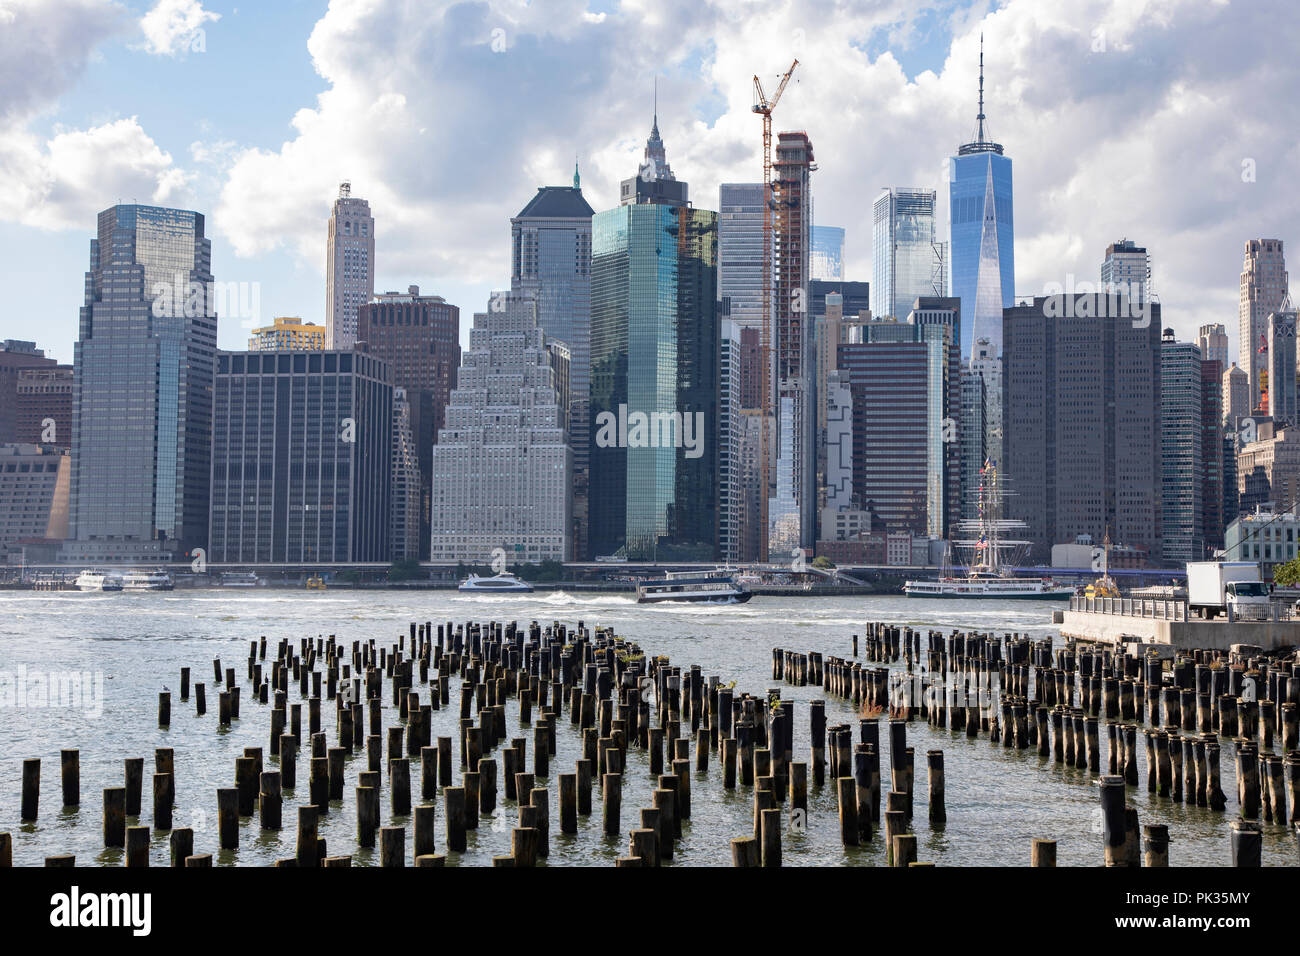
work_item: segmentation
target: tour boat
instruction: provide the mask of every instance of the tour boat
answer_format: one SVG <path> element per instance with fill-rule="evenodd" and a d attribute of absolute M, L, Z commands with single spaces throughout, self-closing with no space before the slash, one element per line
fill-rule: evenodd
<path fill-rule="evenodd" d="M 502 572 L 492 576 L 480 576 L 472 573 L 459 586 L 458 591 L 463 592 L 489 592 L 530 593 L 534 590 L 530 584 L 506 572 Z"/>
<path fill-rule="evenodd" d="M 736 582 L 734 573 L 726 569 L 719 568 L 709 571 L 668 572 L 663 578 L 643 579 L 637 586 L 637 603 L 685 602 L 744 603 L 752 598 L 752 592 Z"/>
<path fill-rule="evenodd" d="M 254 572 L 226 572 L 221 575 L 220 584 L 225 587 L 256 587 L 264 583 Z"/>
<path fill-rule="evenodd" d="M 131 569 L 122 573 L 122 589 L 129 591 L 169 591 L 173 589 L 173 580 L 169 572 L 161 569 Z"/>
<path fill-rule="evenodd" d="M 123 581 L 117 574 L 107 571 L 95 569 L 86 569 L 79 574 L 75 582 L 77 588 L 82 591 L 123 591 Z"/>

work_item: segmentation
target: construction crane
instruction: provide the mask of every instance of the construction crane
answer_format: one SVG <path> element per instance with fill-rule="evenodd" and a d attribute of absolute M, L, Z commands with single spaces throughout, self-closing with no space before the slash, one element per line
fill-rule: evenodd
<path fill-rule="evenodd" d="M 782 77 L 771 100 L 766 97 L 759 76 L 753 76 L 755 102 L 752 111 L 762 116 L 763 134 L 763 193 L 764 197 L 762 307 L 760 331 L 760 363 L 764 377 L 761 399 L 760 458 L 761 479 L 760 490 L 760 543 L 759 560 L 766 563 L 769 559 L 769 509 L 770 469 L 769 424 L 772 413 L 773 373 L 771 354 L 773 247 L 772 224 L 772 114 L 785 88 L 799 61 L 795 59 Z"/>

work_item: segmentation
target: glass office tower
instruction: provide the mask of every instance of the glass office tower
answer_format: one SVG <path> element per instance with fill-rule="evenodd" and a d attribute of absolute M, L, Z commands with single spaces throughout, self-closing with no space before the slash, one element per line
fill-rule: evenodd
<path fill-rule="evenodd" d="M 1012 181 L 1012 160 L 1003 153 L 1003 145 L 987 140 L 983 102 L 983 59 L 981 39 L 979 108 L 975 141 L 961 146 L 949 162 L 949 245 L 951 294 L 961 300 L 963 360 L 970 360 L 973 342 L 988 337 L 994 357 L 1002 354 L 1002 309 L 1014 306 L 1014 271 Z"/>
<path fill-rule="evenodd" d="M 946 296 L 947 284 L 944 244 L 937 241 L 936 214 L 936 192 L 931 189 L 889 188 L 873 204 L 873 255 L 872 312 L 877 317 L 893 316 L 901 321 L 909 314 L 916 297 Z"/>
<path fill-rule="evenodd" d="M 217 327 L 210 262 L 210 240 L 204 237 L 204 217 L 196 212 L 144 205 L 119 205 L 99 213 L 75 352 L 71 542 L 63 551 L 69 561 L 168 561 L 207 544 L 213 372 Z"/>
<path fill-rule="evenodd" d="M 593 555 L 624 553 L 631 560 L 713 560 L 716 556 L 717 500 L 715 432 L 717 425 L 719 330 L 716 312 L 717 214 L 711 211 L 654 203 L 635 203 L 595 214 L 592 225 L 591 430 L 590 542 Z"/>

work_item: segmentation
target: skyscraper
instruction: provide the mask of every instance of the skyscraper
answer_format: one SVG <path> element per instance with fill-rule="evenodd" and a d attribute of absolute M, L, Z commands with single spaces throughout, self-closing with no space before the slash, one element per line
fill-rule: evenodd
<path fill-rule="evenodd" d="M 421 490 L 419 552 L 421 557 L 428 557 L 431 489 L 432 448 L 442 427 L 461 359 L 459 308 L 439 296 L 421 294 L 418 285 L 410 285 L 405 293 L 389 292 L 375 296 L 358 309 L 358 342 L 364 342 L 368 352 L 383 361 L 391 374 L 393 385 L 404 390 L 418 459 Z"/>
<path fill-rule="evenodd" d="M 1221 379 L 1223 366 L 1220 360 L 1203 360 L 1201 364 L 1201 403 L 1202 498 L 1201 525 L 1204 542 L 1203 555 L 1211 554 L 1223 546 L 1224 514 L 1224 458 Z"/>
<path fill-rule="evenodd" d="M 1172 329 L 1166 329 L 1162 338 L 1161 379 L 1162 540 L 1164 565 L 1168 567 L 1179 567 L 1204 556 L 1203 496 L 1209 492 L 1204 483 L 1202 408 L 1202 360 L 1199 347 L 1191 342 L 1177 342 Z"/>
<path fill-rule="evenodd" d="M 959 147 L 956 155 L 949 160 L 950 225 L 949 236 L 951 294 L 961 300 L 963 360 L 971 358 L 973 342 L 988 337 L 994 359 L 1002 354 L 1002 310 L 1014 304 L 1014 240 L 1012 190 L 1012 160 L 1003 154 L 1003 146 L 986 138 L 983 92 L 983 54 L 981 37 L 979 88 L 979 108 L 975 140 Z"/>
<path fill-rule="evenodd" d="M 1003 450 L 999 468 L 1009 494 L 1003 508 L 1005 517 L 1025 521 L 1032 563 L 1047 563 L 1052 544 L 1071 542 L 1082 533 L 1100 542 L 1109 530 L 1112 542 L 1145 550 L 1154 563 L 1161 559 L 1161 348 L 1158 304 L 1151 304 L 1151 323 L 1135 327 L 1131 316 L 1106 314 L 1103 295 L 1081 294 L 1037 298 L 1004 311 L 1003 381 Z"/>
<path fill-rule="evenodd" d="M 893 187 L 884 191 L 873 204 L 873 247 L 872 312 L 877 317 L 893 316 L 899 319 L 905 318 L 917 296 L 947 296 L 946 245 L 938 241 L 936 225 L 936 192 L 932 190 Z"/>
<path fill-rule="evenodd" d="M 69 561 L 166 561 L 207 545 L 212 416 L 213 368 L 217 331 L 210 260 L 210 240 L 204 237 L 204 217 L 196 212 L 142 205 L 118 205 L 99 213 L 75 353 L 72 455 L 73 541 L 63 551 Z"/>
<path fill-rule="evenodd" d="M 375 252 L 374 220 L 367 200 L 352 197 L 350 182 L 342 182 L 333 207 L 328 229 L 326 264 L 326 347 L 330 349 L 350 349 L 358 338 L 358 309 L 369 301 L 374 292 Z"/>
<path fill-rule="evenodd" d="M 841 227 L 814 225 L 812 229 L 812 251 L 810 267 L 810 279 L 831 282 L 844 280 L 845 230 Z"/>
<path fill-rule="evenodd" d="M 1284 309 L 1288 293 L 1288 281 L 1282 239 L 1253 239 L 1246 242 L 1243 269 L 1240 277 L 1238 363 L 1249 376 L 1250 388 L 1250 410 L 1265 410 L 1268 404 L 1266 391 L 1268 376 L 1267 330 L 1266 321 L 1269 314 Z"/>
<path fill-rule="evenodd" d="M 1237 419 L 1251 415 L 1249 375 L 1234 361 L 1229 368 L 1222 373 L 1222 396 L 1223 420 L 1230 433 L 1237 430 Z"/>
<path fill-rule="evenodd" d="M 718 224 L 718 294 L 725 316 L 736 322 L 740 329 L 759 329 L 762 323 L 763 245 L 763 226 L 764 188 L 762 183 L 725 183 L 720 185 Z"/>
<path fill-rule="evenodd" d="M 1220 372 L 1228 367 L 1228 342 L 1225 326 L 1221 323 L 1201 325 L 1198 332 L 1197 343 L 1202 352 L 1203 361 L 1209 362 L 1213 361 L 1220 363 Z"/>
<path fill-rule="evenodd" d="M 570 560 L 572 452 L 566 441 L 551 355 L 537 317 L 537 302 L 530 293 L 500 292 L 492 295 L 487 312 L 475 314 L 470 340 L 433 454 L 431 560 L 488 564 L 502 554 L 511 564 Z"/>
<path fill-rule="evenodd" d="M 366 353 L 340 350 L 286 352 L 218 352 L 214 400 L 210 560 L 217 564 L 321 564 L 389 561 L 393 440 L 393 389 L 386 364 Z"/>
<path fill-rule="evenodd" d="M 718 393 L 717 461 L 718 503 L 718 556 L 727 563 L 741 560 L 740 513 L 744 505 L 740 459 L 741 432 L 740 413 L 741 394 L 740 329 L 733 320 L 722 319 L 720 323 L 720 351 Z"/>
<path fill-rule="evenodd" d="M 804 132 L 781 132 L 777 137 L 772 186 L 774 349 L 776 385 L 776 489 L 769 505 L 768 550 L 783 559 L 795 548 L 815 547 L 816 523 L 816 385 L 809 301 L 812 212 L 811 174 L 815 167 L 812 143 Z"/>
<path fill-rule="evenodd" d="M 563 342 L 570 348 L 569 403 L 565 416 L 573 458 L 573 526 L 570 532 L 575 558 L 587 559 L 588 496 L 590 465 L 591 275 L 591 222 L 593 211 L 582 195 L 576 166 L 572 187 L 543 187 L 511 222 L 512 244 L 511 290 L 536 297 L 539 322 L 548 340 Z"/>
<path fill-rule="evenodd" d="M 1268 376 L 1269 383 L 1267 413 L 1279 424 L 1300 424 L 1298 417 L 1296 355 L 1297 312 L 1288 310 L 1270 312 L 1265 320 L 1267 340 Z"/>
<path fill-rule="evenodd" d="M 667 166 L 656 124 L 647 147 L 647 162 L 659 170 L 657 184 L 673 183 L 672 190 L 644 190 L 624 184 L 624 204 L 596 214 L 592 224 L 592 455 L 590 497 L 590 548 L 594 555 L 621 553 L 634 560 L 713 560 L 717 555 L 717 443 L 720 332 L 717 317 L 717 213 L 687 206 L 687 183 L 663 178 Z"/>
<path fill-rule="evenodd" d="M 424 490 L 412 423 L 411 407 L 405 389 L 398 387 L 393 390 L 392 466 L 389 546 L 393 561 L 420 559 L 422 548 L 422 518 Z"/>
<path fill-rule="evenodd" d="M 1136 302 L 1146 302 L 1150 280 L 1150 260 L 1146 249 L 1127 239 L 1120 239 L 1107 247 L 1100 273 L 1103 291 L 1123 295 Z"/>
<path fill-rule="evenodd" d="M 35 343 L 15 340 L 5 340 L 0 346 L 0 444 L 22 441 L 29 442 L 35 439 L 19 437 L 18 406 L 18 384 L 20 375 L 26 370 L 56 368 L 56 361 L 45 356 L 44 351 L 37 348 Z"/>
<path fill-rule="evenodd" d="M 904 323 L 890 317 L 873 321 L 861 328 L 862 341 L 839 345 L 837 380 L 851 392 L 853 510 L 870 514 L 872 530 L 907 531 L 916 535 L 944 536 L 959 513 L 957 509 L 960 484 L 958 423 L 961 381 L 959 345 L 959 302 L 954 298 L 918 298 Z"/>

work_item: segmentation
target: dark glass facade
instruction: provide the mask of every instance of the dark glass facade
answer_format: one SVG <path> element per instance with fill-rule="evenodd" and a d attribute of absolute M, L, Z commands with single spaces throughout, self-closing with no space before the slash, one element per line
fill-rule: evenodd
<path fill-rule="evenodd" d="M 308 351 L 218 353 L 213 444 L 210 560 L 218 564 L 320 564 L 388 561 L 393 413 L 393 389 L 387 364 L 362 352 Z"/>

